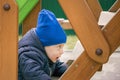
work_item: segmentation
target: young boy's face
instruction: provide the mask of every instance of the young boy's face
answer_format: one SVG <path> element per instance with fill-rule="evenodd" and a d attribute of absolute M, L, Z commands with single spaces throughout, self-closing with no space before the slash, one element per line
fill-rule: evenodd
<path fill-rule="evenodd" d="M 64 44 L 57 44 L 59 45 L 46 46 L 45 48 L 47 55 L 50 59 L 51 61 L 56 62 L 59 57 L 63 54 L 63 50 Z"/>

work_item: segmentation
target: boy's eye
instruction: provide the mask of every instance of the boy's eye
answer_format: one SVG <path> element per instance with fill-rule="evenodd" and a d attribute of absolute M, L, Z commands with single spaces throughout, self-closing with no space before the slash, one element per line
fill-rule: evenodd
<path fill-rule="evenodd" d="M 57 48 L 60 49 L 63 47 L 59 45 Z"/>
<path fill-rule="evenodd" d="M 61 46 L 58 46 L 58 48 L 61 48 Z"/>
<path fill-rule="evenodd" d="M 57 45 L 56 48 L 59 49 L 63 49 L 64 45 Z"/>

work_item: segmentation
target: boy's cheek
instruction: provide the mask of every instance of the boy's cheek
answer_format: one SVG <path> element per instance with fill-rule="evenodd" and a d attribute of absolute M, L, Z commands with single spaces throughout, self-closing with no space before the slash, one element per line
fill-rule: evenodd
<path fill-rule="evenodd" d="M 55 62 L 54 55 L 47 55 L 52 62 Z"/>
<path fill-rule="evenodd" d="M 58 58 L 54 56 L 53 55 L 50 59 L 51 61 L 55 63 L 56 62 Z"/>

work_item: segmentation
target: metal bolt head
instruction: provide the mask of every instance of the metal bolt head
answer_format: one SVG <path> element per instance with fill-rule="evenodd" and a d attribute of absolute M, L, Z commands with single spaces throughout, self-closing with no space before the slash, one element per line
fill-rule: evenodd
<path fill-rule="evenodd" d="M 97 56 L 98 54 L 98 56 L 102 55 L 103 52 L 102 49 L 99 48 L 95 50 L 97 51 L 95 52 Z"/>
<path fill-rule="evenodd" d="M 6 12 L 7 11 L 10 9 L 10 6 L 7 2 L 6 4 L 4 4 L 3 8 Z"/>

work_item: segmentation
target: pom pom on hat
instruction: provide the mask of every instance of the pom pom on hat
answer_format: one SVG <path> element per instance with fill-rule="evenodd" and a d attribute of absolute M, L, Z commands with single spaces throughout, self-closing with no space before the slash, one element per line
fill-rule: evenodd
<path fill-rule="evenodd" d="M 56 18 L 54 14 L 54 13 L 51 12 L 51 11 L 44 9 L 42 10 L 41 10 L 38 16 L 38 22 L 36 28 L 36 30 L 35 30 L 38 37 L 43 46 L 48 46 L 55 45 L 59 44 L 66 43 L 66 35 L 64 31 L 59 23 Z"/>

